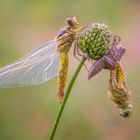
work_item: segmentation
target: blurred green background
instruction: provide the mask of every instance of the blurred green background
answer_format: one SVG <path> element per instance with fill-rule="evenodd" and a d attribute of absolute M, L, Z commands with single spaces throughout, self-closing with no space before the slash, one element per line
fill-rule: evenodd
<path fill-rule="evenodd" d="M 139 87 L 140 79 L 140 10 L 140 0 L 73 0 L 69 1 L 61 0 L 12 0 L 0 0 L 0 67 L 19 58 L 34 48 L 36 48 L 41 44 L 54 38 L 59 30 L 64 26 L 64 22 L 67 17 L 72 16 L 78 17 L 79 21 L 82 26 L 87 25 L 93 22 L 104 22 L 109 25 L 114 34 L 121 36 L 123 45 L 128 49 L 124 57 L 126 63 L 128 67 L 126 75 L 127 75 L 127 80 L 133 92 L 133 99 L 134 109 L 133 116 L 129 119 L 124 119 L 120 117 L 114 105 L 110 100 L 107 94 L 109 72 L 105 71 L 99 74 L 91 80 L 87 82 L 87 71 L 83 68 L 75 84 L 61 120 L 58 130 L 56 134 L 55 140 L 125 140 L 140 140 L 140 85 Z M 6 89 L 0 89 L 0 140 L 47 140 L 49 135 L 58 110 L 59 104 L 56 99 L 56 83 L 57 77 L 48 82 L 38 86 L 20 88 Z M 70 56 L 70 61 L 69 80 L 72 75 L 78 63 L 74 58 L 72 54 L 73 49 L 71 49 Z"/>

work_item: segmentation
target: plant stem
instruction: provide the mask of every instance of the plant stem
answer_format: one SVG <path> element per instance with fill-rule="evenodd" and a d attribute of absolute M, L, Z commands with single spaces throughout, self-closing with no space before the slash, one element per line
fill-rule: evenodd
<path fill-rule="evenodd" d="M 53 130 L 52 128 L 51 134 L 49 140 L 53 140 L 55 134 L 60 120 L 65 106 L 67 102 L 69 96 L 74 83 L 80 71 L 80 70 L 84 63 L 86 59 L 87 58 L 82 58 L 82 59 L 79 64 L 71 80 L 65 93 L 65 97 L 63 102 L 61 106 L 60 107 L 59 112 L 58 110 L 58 114 L 54 123 Z"/>

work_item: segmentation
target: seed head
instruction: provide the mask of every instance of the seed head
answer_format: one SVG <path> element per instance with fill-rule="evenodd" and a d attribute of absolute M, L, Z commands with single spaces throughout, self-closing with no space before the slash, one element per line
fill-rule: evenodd
<path fill-rule="evenodd" d="M 107 54 L 108 50 L 108 47 L 111 41 L 111 32 L 106 24 L 95 23 L 91 25 L 85 30 L 80 34 L 77 40 L 77 45 L 83 53 L 88 53 L 86 54 L 94 60 L 98 60 L 99 59 L 106 54 Z"/>

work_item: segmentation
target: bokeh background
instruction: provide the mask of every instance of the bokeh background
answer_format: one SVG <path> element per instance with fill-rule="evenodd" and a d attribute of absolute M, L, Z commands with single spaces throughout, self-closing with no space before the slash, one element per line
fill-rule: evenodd
<path fill-rule="evenodd" d="M 102 140 L 140 140 L 140 1 L 138 0 L 68 0 L 70 1 L 60 0 L 0 0 L 0 66 L 2 66 L 16 60 L 41 44 L 54 38 L 59 30 L 64 26 L 64 22 L 67 17 L 72 16 L 78 17 L 81 25 L 83 26 L 95 22 L 104 22 L 109 25 L 114 34 L 120 35 L 122 39 L 121 43 L 127 48 L 124 58 L 125 62 L 127 65 L 127 81 L 133 92 L 133 99 L 134 109 L 133 116 L 129 119 L 124 119 L 120 117 L 114 105 L 110 100 L 107 94 L 108 83 L 109 75 L 109 71 L 104 71 L 89 81 L 87 81 L 87 71 L 83 68 L 74 86 L 60 123 L 59 128 L 56 134 L 55 140 L 91 140 L 95 139 Z M 59 107 L 60 106 L 56 99 L 56 83 L 57 77 L 39 86 L 19 88 L 5 89 L 0 89 L 0 140 L 47 140 L 49 135 Z M 69 55 L 70 57 L 70 61 L 69 80 L 72 75 L 78 63 L 74 58 L 72 54 L 73 49 L 72 48 Z"/>

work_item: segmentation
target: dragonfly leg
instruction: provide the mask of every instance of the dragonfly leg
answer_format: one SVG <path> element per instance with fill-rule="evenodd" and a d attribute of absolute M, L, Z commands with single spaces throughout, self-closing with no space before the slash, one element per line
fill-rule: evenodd
<path fill-rule="evenodd" d="M 80 61 L 80 57 L 79 59 L 76 54 L 78 54 L 77 51 L 77 47 L 75 42 L 74 47 L 74 49 L 73 54 L 75 58 L 79 61 Z"/>
<path fill-rule="evenodd" d="M 77 34 L 81 33 L 84 29 L 85 30 L 86 27 L 81 27 L 81 28 L 70 30 L 69 31 L 73 33 L 73 32 Z"/>
<path fill-rule="evenodd" d="M 115 68 L 116 62 L 117 61 L 115 61 L 110 57 L 108 56 L 104 56 L 105 63 L 104 68 L 104 69 L 113 70 Z"/>
<path fill-rule="evenodd" d="M 79 48 L 77 46 L 75 42 L 74 47 L 74 49 L 73 54 L 75 58 L 79 61 L 81 61 L 79 60 L 81 59 L 76 56 L 79 55 L 77 56 L 86 57 L 84 55 L 80 54 Z M 87 71 L 89 71 L 85 63 L 84 66 L 85 67 Z M 77 55 L 76 55 L 76 54 L 77 54 Z"/>
<path fill-rule="evenodd" d="M 57 51 L 61 53 L 62 52 L 65 50 L 66 46 L 70 45 L 68 44 L 70 43 L 66 43 L 61 45 L 60 44 L 57 48 Z"/>

